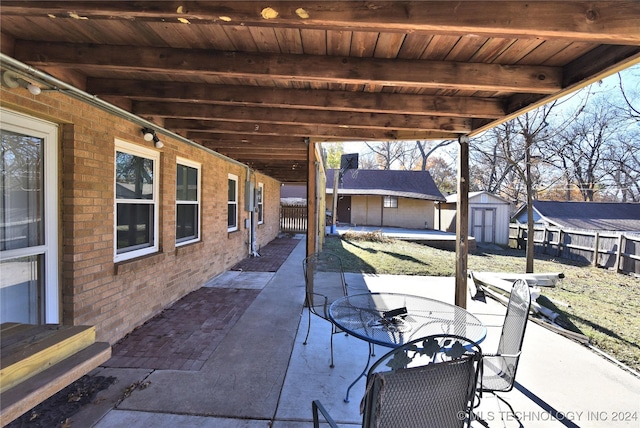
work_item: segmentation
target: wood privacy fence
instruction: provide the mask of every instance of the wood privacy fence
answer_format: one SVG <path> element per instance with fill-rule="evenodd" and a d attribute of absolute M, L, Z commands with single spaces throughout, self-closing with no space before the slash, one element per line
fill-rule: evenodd
<path fill-rule="evenodd" d="M 280 205 L 280 232 L 301 233 L 306 233 L 308 228 L 307 213 L 307 205 Z"/>
<path fill-rule="evenodd" d="M 640 235 L 617 232 L 574 230 L 536 226 L 534 230 L 534 238 L 535 252 L 576 261 L 588 262 L 596 266 L 610 269 L 614 269 L 618 272 L 640 275 Z M 527 238 L 527 225 L 513 224 L 509 225 L 509 238 L 510 246 L 525 249 Z"/>

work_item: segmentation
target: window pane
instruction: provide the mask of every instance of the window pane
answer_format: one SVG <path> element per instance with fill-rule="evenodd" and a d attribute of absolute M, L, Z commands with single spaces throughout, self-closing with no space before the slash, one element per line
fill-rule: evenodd
<path fill-rule="evenodd" d="M 233 204 L 229 204 L 228 207 L 228 227 L 230 228 L 235 227 L 237 226 L 236 221 L 236 209 L 237 205 Z"/>
<path fill-rule="evenodd" d="M 192 204 L 179 204 L 177 207 L 176 234 L 176 238 L 178 241 L 187 239 L 184 238 L 192 239 L 196 238 L 198 234 L 197 226 L 198 222 L 197 214 L 198 210 L 198 205 Z"/>
<path fill-rule="evenodd" d="M 180 201 L 197 201 L 198 169 L 182 165 L 177 165 L 177 189 L 176 198 Z"/>
<path fill-rule="evenodd" d="M 236 199 L 236 181 L 229 178 L 228 183 L 228 200 L 229 202 L 234 201 L 235 203 Z"/>
<path fill-rule="evenodd" d="M 117 206 L 117 247 L 118 253 L 121 253 L 151 246 L 153 241 L 153 204 L 125 204 L 119 203 Z"/>
<path fill-rule="evenodd" d="M 386 208 L 397 208 L 398 204 L 398 200 L 397 197 L 393 196 L 385 196 L 384 199 L 384 205 L 382 205 Z"/>
<path fill-rule="evenodd" d="M 133 155 L 129 153 L 116 152 L 116 198 L 121 199 L 153 199 L 153 160 Z"/>
<path fill-rule="evenodd" d="M 44 284 L 42 279 L 43 255 L 38 255 L 7 260 L 0 262 L 0 269 L 3 273 L 0 277 L 0 323 L 11 322 L 16 322 L 34 324 L 39 324 L 43 316 L 42 310 L 43 306 L 39 304 L 42 297 Z"/>
<path fill-rule="evenodd" d="M 3 130 L 1 136 L 2 165 L 0 167 L 2 194 L 0 201 L 0 251 L 44 245 L 43 204 L 43 161 L 44 139 L 33 137 Z"/>

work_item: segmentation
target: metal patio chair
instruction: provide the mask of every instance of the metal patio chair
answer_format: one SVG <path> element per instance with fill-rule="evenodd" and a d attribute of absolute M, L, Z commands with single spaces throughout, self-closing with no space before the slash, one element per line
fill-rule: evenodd
<path fill-rule="evenodd" d="M 477 344 L 461 336 L 447 335 L 433 335 L 414 340 L 393 350 L 382 357 L 370 368 L 367 376 L 366 391 L 361 404 L 362 427 L 399 428 L 415 427 L 426 428 L 462 428 L 465 424 L 470 427 L 476 385 L 478 381 L 478 371 L 481 359 L 481 349 Z M 319 427 L 320 413 L 331 427 L 338 427 L 321 403 L 316 399 L 312 404 L 314 428 Z"/>
<path fill-rule="evenodd" d="M 331 323 L 330 348 L 331 356 L 330 367 L 334 368 L 333 343 L 333 335 L 341 331 L 331 322 L 328 314 L 330 305 L 337 299 L 347 295 L 347 286 L 344 277 L 342 261 L 336 254 L 326 251 L 314 253 L 303 260 L 303 268 L 305 280 L 306 294 L 305 306 L 309 309 L 308 314 L 309 316 L 307 333 L 303 344 L 306 345 L 309 337 L 311 321 L 311 314 L 321 317 Z"/>
<path fill-rule="evenodd" d="M 518 418 L 511 405 L 496 393 L 501 392 L 508 392 L 513 389 L 519 360 L 531 303 L 531 298 L 529 286 L 525 280 L 520 279 L 515 281 L 513 285 L 497 350 L 495 354 L 483 354 L 481 383 L 479 388 L 480 396 L 484 392 L 489 392 L 508 406 L 513 415 Z"/>

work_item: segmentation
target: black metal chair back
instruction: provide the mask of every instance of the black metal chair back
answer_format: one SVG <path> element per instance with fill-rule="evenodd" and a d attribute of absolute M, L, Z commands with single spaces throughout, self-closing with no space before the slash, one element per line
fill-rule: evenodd
<path fill-rule="evenodd" d="M 504 392 L 510 391 L 513 387 L 527 323 L 531 302 L 530 288 L 525 280 L 516 280 L 513 285 L 497 350 L 496 354 L 486 354 L 483 359 L 482 391 L 493 392 L 497 391 Z"/>
<path fill-rule="evenodd" d="M 336 254 L 326 251 L 314 253 L 303 260 L 303 271 L 305 279 L 306 296 L 305 305 L 309 310 L 309 320 L 307 332 L 304 342 L 306 346 L 309 337 L 311 320 L 311 313 L 329 321 L 328 307 L 337 299 L 347 295 L 347 287 L 344 276 L 342 261 Z M 340 331 L 331 323 L 332 328 L 331 333 L 331 356 L 330 367 L 334 367 L 333 346 L 333 335 Z"/>
<path fill-rule="evenodd" d="M 409 427 L 432 428 L 460 428 L 471 423 L 473 402 L 482 352 L 477 344 L 461 336 L 449 335 L 433 335 L 414 340 L 385 354 L 368 370 L 366 391 L 360 407 L 363 414 L 362 426 L 368 428 L 405 428 Z M 335 422 L 321 403 L 317 400 L 312 402 L 314 428 L 320 427 L 319 417 L 320 413 L 331 427 L 337 427 Z"/>

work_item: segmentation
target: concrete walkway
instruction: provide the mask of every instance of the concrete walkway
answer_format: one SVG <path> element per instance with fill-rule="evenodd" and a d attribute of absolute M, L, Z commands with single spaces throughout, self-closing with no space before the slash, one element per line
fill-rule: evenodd
<path fill-rule="evenodd" d="M 301 266 L 306 246 L 303 239 L 276 273 L 234 272 L 221 276 L 206 286 L 261 290 L 198 370 L 160 370 L 116 368 L 99 368 L 94 374 L 117 377 L 119 381 L 101 394 L 96 401 L 71 419 L 71 426 L 105 428 L 126 427 L 247 427 L 301 428 L 311 426 L 311 400 L 320 399 L 341 426 L 360 426 L 359 402 L 364 390 L 364 379 L 351 390 L 351 403 L 344 403 L 343 398 L 347 387 L 363 369 L 368 349 L 363 341 L 340 334 L 334 336 L 336 368 L 329 368 L 329 348 L 330 324 L 316 316 L 311 319 L 311 336 L 308 345 L 302 345 L 307 325 L 307 314 L 302 308 L 304 297 L 304 282 Z M 515 390 L 503 395 L 514 406 L 526 427 L 640 427 L 640 380 L 587 348 L 529 321 Z M 454 294 L 453 278 L 386 276 L 346 274 L 351 294 L 358 290 L 406 292 L 452 302 Z M 467 308 L 487 324 L 488 334 L 482 346 L 485 353 L 494 350 L 498 340 L 505 308 L 491 299 L 484 302 L 470 300 Z M 517 423 L 493 397 L 486 395 L 477 411 L 492 427 L 518 427 Z M 381 355 L 387 350 L 376 347 L 377 354 Z"/>

